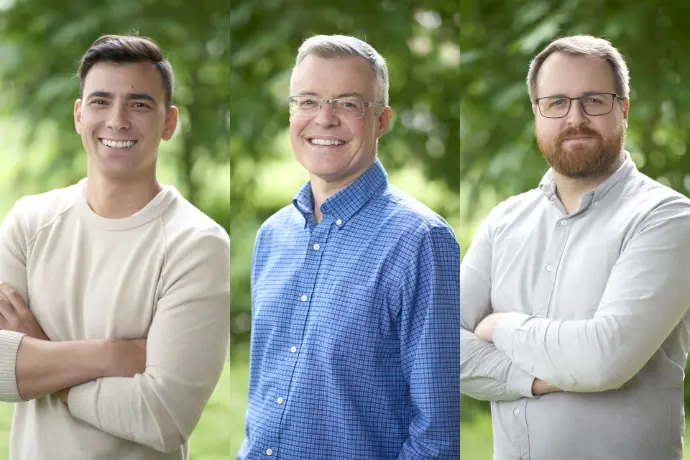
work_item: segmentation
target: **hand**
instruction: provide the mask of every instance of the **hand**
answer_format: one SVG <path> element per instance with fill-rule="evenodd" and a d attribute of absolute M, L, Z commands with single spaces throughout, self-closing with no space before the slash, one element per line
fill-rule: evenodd
<path fill-rule="evenodd" d="M 146 370 L 146 339 L 136 339 L 134 340 L 108 340 L 106 343 L 106 376 L 113 377 L 131 377 Z"/>
<path fill-rule="evenodd" d="M 548 393 L 564 391 L 538 378 L 535 378 L 532 385 L 532 394 L 536 396 L 536 395 L 540 395 Z"/>
<path fill-rule="evenodd" d="M 506 315 L 510 313 L 491 313 L 481 320 L 474 330 L 474 334 L 478 337 L 488 342 L 493 342 L 493 337 L 494 329 Z"/>
<path fill-rule="evenodd" d="M 31 337 L 42 340 L 49 340 L 21 295 L 14 287 L 4 282 L 0 282 L 0 329 L 5 330 L 10 330 L 23 333 Z"/>

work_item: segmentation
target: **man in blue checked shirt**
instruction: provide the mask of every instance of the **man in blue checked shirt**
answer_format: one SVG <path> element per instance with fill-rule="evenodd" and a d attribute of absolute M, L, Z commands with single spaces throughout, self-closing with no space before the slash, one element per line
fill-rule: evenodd
<path fill-rule="evenodd" d="M 249 397 L 245 440 L 236 458 L 246 460 L 278 458 L 282 460 L 357 459 L 388 460 L 458 459 L 460 426 L 459 385 L 460 359 L 459 246 L 451 228 L 441 217 L 388 183 L 386 172 L 376 156 L 378 138 L 385 134 L 392 114 L 388 102 L 388 75 L 385 61 L 369 44 L 348 36 L 314 36 L 301 45 L 290 82 L 290 136 L 295 157 L 309 171 L 310 181 L 300 189 L 292 203 L 265 221 L 257 236 L 252 269 L 252 331 Z"/>

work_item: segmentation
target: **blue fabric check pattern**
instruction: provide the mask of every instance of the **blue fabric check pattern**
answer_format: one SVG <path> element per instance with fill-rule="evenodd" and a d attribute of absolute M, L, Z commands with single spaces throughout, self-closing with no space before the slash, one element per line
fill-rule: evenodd
<path fill-rule="evenodd" d="M 308 182 L 298 193 L 291 206 L 282 209 L 266 221 L 257 234 L 252 271 L 252 329 L 249 397 L 244 442 L 236 458 L 240 460 L 271 459 L 291 460 L 350 459 L 394 460 L 459 459 L 460 379 L 459 246 L 451 228 L 441 217 L 389 184 L 387 176 L 379 160 L 351 185 L 328 198 L 322 206 L 323 220 L 317 225 L 314 219 L 312 191 Z"/>

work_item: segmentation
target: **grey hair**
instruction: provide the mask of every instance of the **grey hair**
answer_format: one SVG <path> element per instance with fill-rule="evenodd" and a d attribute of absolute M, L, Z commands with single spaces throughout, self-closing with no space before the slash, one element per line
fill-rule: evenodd
<path fill-rule="evenodd" d="M 578 35 L 574 36 L 562 37 L 553 41 L 532 60 L 529 67 L 527 80 L 529 95 L 532 102 L 537 96 L 537 81 L 538 73 L 545 60 L 553 53 L 559 52 L 574 56 L 586 56 L 602 58 L 608 62 L 611 67 L 614 79 L 616 93 L 622 98 L 629 98 L 629 71 L 624 59 L 618 50 L 607 40 L 587 35 Z"/>
<path fill-rule="evenodd" d="M 389 99 L 389 82 L 387 65 L 383 57 L 369 44 L 359 39 L 350 36 L 336 35 L 316 35 L 305 40 L 298 50 L 295 67 L 301 63 L 307 56 L 311 55 L 326 59 L 360 56 L 366 59 L 371 65 L 375 75 L 374 91 L 376 102 L 381 102 L 387 108 Z M 293 85 L 294 68 L 290 80 L 290 89 Z"/>

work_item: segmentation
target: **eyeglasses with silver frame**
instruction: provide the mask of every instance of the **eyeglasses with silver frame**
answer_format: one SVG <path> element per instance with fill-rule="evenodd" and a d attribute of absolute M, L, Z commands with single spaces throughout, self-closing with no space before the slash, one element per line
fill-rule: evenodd
<path fill-rule="evenodd" d="M 364 109 L 377 106 L 383 106 L 383 103 L 366 101 L 355 98 L 322 99 L 308 95 L 300 95 L 298 96 L 292 96 L 288 97 L 290 115 L 305 116 L 315 116 L 320 112 L 323 103 L 330 104 L 333 114 L 344 118 L 355 119 L 364 117 Z"/>
<path fill-rule="evenodd" d="M 589 93 L 579 97 L 571 98 L 564 96 L 551 96 L 534 99 L 534 101 L 537 105 L 541 115 L 546 118 L 562 118 L 568 115 L 573 100 L 579 100 L 581 106 L 586 114 L 590 116 L 598 116 L 605 115 L 611 112 L 613 108 L 613 103 L 616 98 L 625 99 L 615 93 Z"/>

